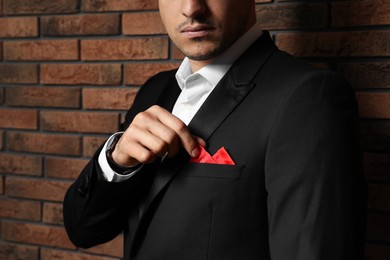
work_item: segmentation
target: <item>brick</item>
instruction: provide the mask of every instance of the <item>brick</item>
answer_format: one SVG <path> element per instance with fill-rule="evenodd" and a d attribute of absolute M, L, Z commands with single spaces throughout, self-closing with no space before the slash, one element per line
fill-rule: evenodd
<path fill-rule="evenodd" d="M 94 247 L 84 251 L 88 252 L 93 253 L 101 255 L 106 255 L 116 257 L 123 257 L 123 235 L 118 235 L 118 236 L 109 242 Z"/>
<path fill-rule="evenodd" d="M 390 88 L 390 62 L 363 62 L 355 63 L 349 62 L 351 63 L 342 63 L 338 64 L 336 70 L 343 75 L 354 88 Z"/>
<path fill-rule="evenodd" d="M 138 88 L 84 88 L 82 95 L 82 103 L 84 109 L 105 109 L 126 110 L 130 108 L 138 91 Z"/>
<path fill-rule="evenodd" d="M 53 224 L 57 224 L 62 225 L 63 223 L 63 210 L 62 203 L 44 203 L 43 210 L 43 222 L 46 223 Z"/>
<path fill-rule="evenodd" d="M 374 240 L 379 240 L 385 242 L 390 242 L 390 217 L 388 214 L 376 212 L 370 212 L 368 213 L 367 226 L 367 239 Z"/>
<path fill-rule="evenodd" d="M 120 20 L 118 14 L 84 14 L 80 15 L 56 16 L 50 16 L 42 17 L 41 24 L 42 22 L 42 34 L 45 36 L 58 36 L 81 35 L 113 35 L 120 34 Z"/>
<path fill-rule="evenodd" d="M 23 129 L 36 129 L 38 128 L 37 121 L 38 115 L 36 110 L 18 109 L 0 109 L 0 127 L 4 128 Z"/>
<path fill-rule="evenodd" d="M 123 34 L 128 35 L 139 35 L 160 34 L 165 34 L 166 32 L 165 28 L 161 20 L 160 14 L 157 12 L 150 12 L 144 13 L 127 13 L 123 14 L 122 19 L 122 30 Z M 145 25 L 145 20 L 147 22 Z"/>
<path fill-rule="evenodd" d="M 12 199 L 0 198 L 0 217 L 7 218 L 38 221 L 41 220 L 41 202 L 31 201 L 16 200 Z"/>
<path fill-rule="evenodd" d="M 5 83 L 18 83 L 22 84 L 25 83 L 29 83 L 33 84 L 38 83 L 38 66 L 35 64 L 6 64 L 2 63 L 4 64 L 0 64 L 0 82 Z"/>
<path fill-rule="evenodd" d="M 49 226 L 43 225 L 26 223 L 14 222 L 3 222 L 2 227 L 2 235 L 4 239 L 11 241 L 18 242 L 27 243 L 35 245 L 40 245 L 70 249 L 75 249 L 75 248 L 68 239 L 64 228 L 60 227 Z"/>
<path fill-rule="evenodd" d="M 24 155 L 12 154 L 0 153 L 0 173 L 11 174 L 16 174 L 36 176 L 42 176 L 42 160 L 40 157 Z"/>
<path fill-rule="evenodd" d="M 130 64 L 132 63 L 128 64 L 125 64 L 124 69 L 124 78 L 125 84 L 130 85 L 141 85 L 148 79 L 159 72 L 173 69 L 178 68 L 179 64 L 180 63 L 136 63 Z"/>
<path fill-rule="evenodd" d="M 38 247 L 22 245 L 0 242 L 0 259 L 15 260 L 29 259 L 30 260 L 39 260 L 39 251 Z"/>
<path fill-rule="evenodd" d="M 130 38 L 132 39 L 98 40 L 81 40 L 81 59 L 89 61 L 94 60 L 134 60 L 157 59 L 168 59 L 168 38 Z"/>
<path fill-rule="evenodd" d="M 117 258 L 107 257 L 88 254 L 76 252 L 68 252 L 50 249 L 42 249 L 41 252 L 41 260 L 63 259 L 80 260 L 120 260 Z"/>
<path fill-rule="evenodd" d="M 366 244 L 365 253 L 365 260 L 386 260 L 390 259 L 390 246 L 386 245 L 380 245 L 370 244 Z"/>
<path fill-rule="evenodd" d="M 322 3 L 317 3 L 315 4 L 289 4 L 267 5 L 269 6 L 261 5 L 257 5 L 256 10 L 257 21 L 263 29 L 285 29 L 308 28 L 323 28 L 327 26 L 327 8 L 326 4 Z"/>
<path fill-rule="evenodd" d="M 361 1 L 354 1 L 336 2 L 332 3 L 332 25 L 335 27 L 356 26 L 377 25 L 390 25 L 390 2 L 386 0 L 363 0 Z M 348 12 L 344 11 L 348 9 Z"/>
<path fill-rule="evenodd" d="M 390 93 L 357 93 L 356 95 L 359 105 L 359 109 L 360 117 L 365 118 L 369 118 L 390 119 Z"/>
<path fill-rule="evenodd" d="M 17 87 L 9 87 L 5 89 L 6 95 L 6 105 L 11 106 L 17 106 L 21 107 L 25 106 L 34 107 L 41 107 L 74 108 L 80 108 L 80 100 L 81 92 L 80 88 L 68 87 L 33 87 L 35 86 L 27 87 Z"/>
<path fill-rule="evenodd" d="M 78 0 L 58 0 L 54 1 L 50 0 L 3 0 L 3 10 L 4 14 L 29 14 L 52 13 L 70 13 L 78 11 Z"/>
<path fill-rule="evenodd" d="M 276 35 L 276 43 L 282 50 L 286 51 L 295 56 L 304 57 L 343 57 L 372 56 L 390 56 L 390 48 L 387 46 L 390 41 L 390 31 L 381 31 L 333 32 L 309 33 L 282 33 Z"/>
<path fill-rule="evenodd" d="M 49 157 L 45 159 L 45 176 L 50 177 L 56 178 L 71 179 L 76 179 L 77 177 L 88 162 L 88 160 L 81 159 L 61 158 L 51 157 Z"/>
<path fill-rule="evenodd" d="M 376 123 L 370 123 L 366 122 L 360 124 L 361 140 L 362 147 L 365 151 L 376 152 L 390 152 L 390 125 L 386 124 Z"/>
<path fill-rule="evenodd" d="M 8 132 L 7 135 L 8 145 L 8 149 L 12 151 L 25 152 L 41 153 L 50 154 L 73 155 L 80 155 L 81 152 L 80 147 L 80 137 L 76 136 L 72 136 L 55 134 L 30 133 L 12 132 Z"/>
<path fill-rule="evenodd" d="M 36 17 L 17 17 L 7 18 L 3 17 L 1 18 L 0 19 L 0 28 L 2 28 L 0 31 L 0 37 L 5 37 L 3 38 L 12 37 L 37 37 L 38 35 L 38 18 Z"/>
<path fill-rule="evenodd" d="M 49 201 L 62 201 L 64 197 L 65 193 L 67 189 L 71 183 L 62 181 L 58 181 L 42 179 L 33 178 L 11 177 L 6 178 L 6 193 L 8 196 L 22 198 L 35 199 Z"/>
<path fill-rule="evenodd" d="M 368 195 L 369 193 L 368 202 L 368 208 L 371 210 L 385 211 L 388 212 L 390 211 L 390 200 L 388 199 L 390 196 L 390 187 L 389 185 L 377 184 L 370 184 L 369 186 L 369 190 Z"/>
<path fill-rule="evenodd" d="M 364 156 L 364 171 L 366 175 L 369 180 L 390 181 L 390 156 L 389 154 L 369 153 L 365 153 Z"/>
<path fill-rule="evenodd" d="M 147 0 L 149 1 L 141 0 L 130 0 L 132 1 L 124 0 L 84 0 L 81 8 L 85 11 L 117 11 L 140 10 L 152 10 L 150 9 L 158 10 L 158 0 Z"/>
<path fill-rule="evenodd" d="M 14 41 L 4 42 L 4 59 L 11 61 L 35 61 L 58 60 L 77 60 L 79 56 L 78 49 L 78 44 L 77 40 L 43 40 L 39 41 Z"/>
<path fill-rule="evenodd" d="M 83 156 L 89 157 L 93 156 L 98 148 L 107 140 L 109 136 L 105 137 L 89 136 L 84 136 L 83 139 Z"/>
<path fill-rule="evenodd" d="M 114 132 L 118 129 L 119 121 L 119 117 L 117 113 L 108 113 L 86 112 L 73 112 L 51 111 L 41 111 L 40 118 L 40 124 L 42 129 L 48 131 L 72 132 L 87 133 L 110 133 Z"/>
<path fill-rule="evenodd" d="M 46 84 L 65 85 L 120 85 L 122 78 L 122 70 L 120 64 L 41 64 L 41 79 L 42 83 Z"/>
<path fill-rule="evenodd" d="M 0 61 L 3 60 L 3 44 L 4 43 L 0 42 Z"/>

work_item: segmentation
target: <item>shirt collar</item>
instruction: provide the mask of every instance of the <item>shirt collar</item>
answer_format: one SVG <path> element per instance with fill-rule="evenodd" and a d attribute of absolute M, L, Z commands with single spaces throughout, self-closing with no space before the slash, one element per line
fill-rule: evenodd
<path fill-rule="evenodd" d="M 259 25 L 255 24 L 243 35 L 226 51 L 216 58 L 212 63 L 205 66 L 195 73 L 192 72 L 188 57 L 185 57 L 180 66 L 176 74 L 176 79 L 180 88 L 183 89 L 185 85 L 186 80 L 191 76 L 197 74 L 201 76 L 208 81 L 215 87 L 239 56 L 241 56 L 246 49 L 258 38 L 262 35 L 262 31 Z"/>

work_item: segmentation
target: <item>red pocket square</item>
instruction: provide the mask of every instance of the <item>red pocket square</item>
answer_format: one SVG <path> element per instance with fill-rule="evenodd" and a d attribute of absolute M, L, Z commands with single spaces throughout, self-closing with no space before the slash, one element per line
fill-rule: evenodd
<path fill-rule="evenodd" d="M 192 163 L 197 163 L 216 164 L 235 165 L 234 161 L 231 158 L 224 147 L 220 148 L 212 157 L 201 145 L 200 147 L 200 151 L 201 151 L 199 156 L 195 158 L 191 158 L 190 161 Z"/>

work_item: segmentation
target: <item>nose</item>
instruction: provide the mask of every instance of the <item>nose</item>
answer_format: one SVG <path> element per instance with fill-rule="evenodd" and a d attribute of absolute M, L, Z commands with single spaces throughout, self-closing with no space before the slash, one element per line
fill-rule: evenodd
<path fill-rule="evenodd" d="M 204 0 L 183 0 L 182 3 L 182 13 L 185 17 L 190 18 L 196 18 L 196 17 L 205 13 L 207 8 L 206 9 L 206 4 Z"/>

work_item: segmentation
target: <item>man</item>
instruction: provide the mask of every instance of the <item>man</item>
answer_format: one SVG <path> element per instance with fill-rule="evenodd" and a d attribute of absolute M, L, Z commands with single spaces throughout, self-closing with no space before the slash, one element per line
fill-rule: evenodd
<path fill-rule="evenodd" d="M 164 72 L 150 78 L 140 90 L 119 133 L 113 135 L 95 155 L 68 191 L 64 203 L 64 221 L 70 238 L 76 246 L 89 247 L 109 241 L 123 231 L 125 239 L 124 259 L 311 259 L 362 259 L 364 211 L 362 200 L 362 182 L 354 128 L 357 119 L 356 102 L 351 90 L 342 79 L 333 73 L 314 68 L 278 50 L 267 33 L 256 27 L 255 0 L 159 0 L 159 6 L 162 20 L 171 39 L 186 57 L 178 70 Z"/>

